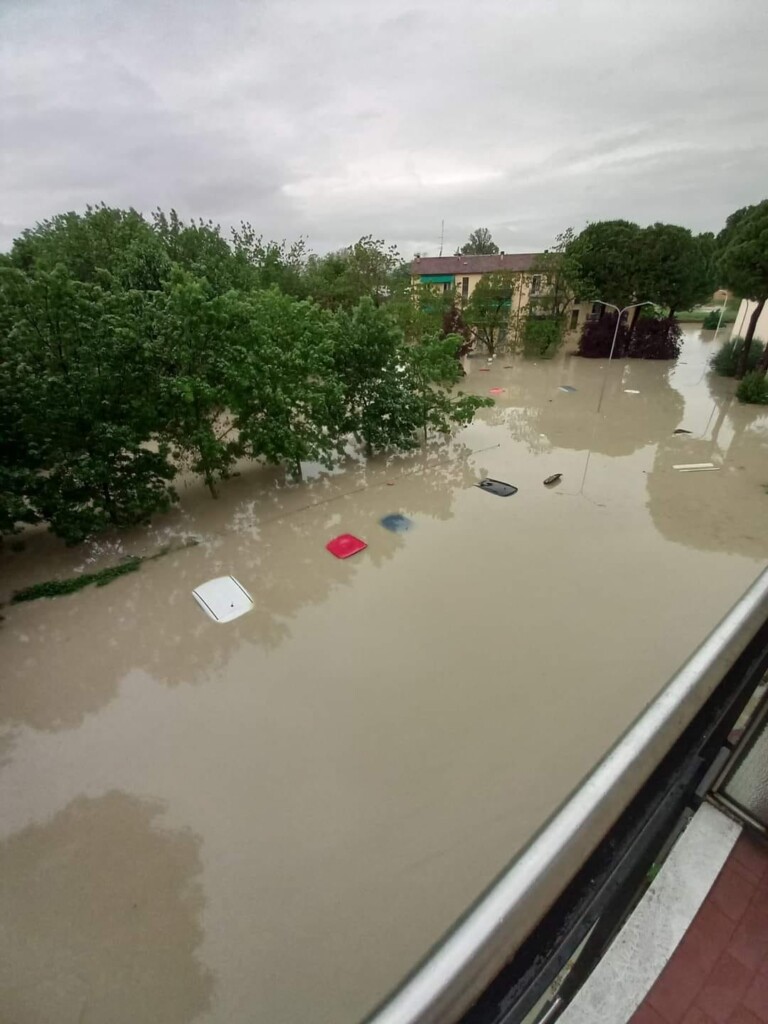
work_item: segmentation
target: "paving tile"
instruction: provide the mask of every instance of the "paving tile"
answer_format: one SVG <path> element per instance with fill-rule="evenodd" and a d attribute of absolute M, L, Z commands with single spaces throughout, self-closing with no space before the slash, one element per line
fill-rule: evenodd
<path fill-rule="evenodd" d="M 768 1024 L 768 975 L 762 973 L 755 976 L 743 999 L 743 1004 L 745 1008 L 752 1012 L 761 1024 Z"/>
<path fill-rule="evenodd" d="M 669 1024 L 679 1024 L 707 979 L 709 973 L 700 963 L 697 955 L 688 951 L 684 939 L 670 959 L 667 965 L 655 982 L 647 996 L 647 1001 L 664 1019 Z"/>
<path fill-rule="evenodd" d="M 768 909 L 758 905 L 752 905 L 745 913 L 737 927 L 729 943 L 728 949 L 731 954 L 744 965 L 753 970 L 759 969 L 768 955 Z"/>
<path fill-rule="evenodd" d="M 643 1003 L 631 1018 L 629 1024 L 666 1024 L 666 1022 L 648 1003 Z"/>
<path fill-rule="evenodd" d="M 684 937 L 683 941 L 690 955 L 695 958 L 708 975 L 734 935 L 737 925 L 719 909 L 715 904 L 705 900 Z"/>
<path fill-rule="evenodd" d="M 762 1024 L 764 1023 L 748 1009 L 740 1004 L 728 1020 L 728 1024 Z"/>
<path fill-rule="evenodd" d="M 682 1021 L 682 1024 L 715 1024 L 712 1018 L 697 1006 L 692 1006 L 685 1015 Z"/>
<path fill-rule="evenodd" d="M 717 1024 L 727 1024 L 728 1020 L 740 1003 L 744 995 L 754 978 L 754 972 L 727 952 L 721 956 L 703 987 L 695 999 L 695 1004 L 709 1014 Z"/>
<path fill-rule="evenodd" d="M 763 843 L 744 832 L 743 832 L 735 844 L 730 857 L 735 860 L 752 873 L 755 878 L 759 880 L 768 874 L 768 844 Z"/>
<path fill-rule="evenodd" d="M 706 902 L 711 902 L 724 914 L 735 922 L 739 921 L 751 903 L 757 889 L 758 883 L 749 870 L 737 862 L 727 861 L 711 889 Z"/>

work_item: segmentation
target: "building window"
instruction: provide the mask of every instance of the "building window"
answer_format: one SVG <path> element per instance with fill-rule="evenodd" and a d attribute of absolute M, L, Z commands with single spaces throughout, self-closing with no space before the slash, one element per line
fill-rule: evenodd
<path fill-rule="evenodd" d="M 579 315 L 579 309 L 574 309 L 571 313 L 570 331 L 572 331 L 576 329 L 578 325 Z"/>
<path fill-rule="evenodd" d="M 468 298 L 469 288 L 469 277 L 466 276 L 462 278 L 462 299 L 466 300 Z"/>
<path fill-rule="evenodd" d="M 541 275 L 534 275 L 532 279 L 531 290 L 531 294 L 535 295 L 540 293 L 541 287 Z"/>
<path fill-rule="evenodd" d="M 602 303 L 598 302 L 593 303 L 591 313 L 594 315 L 598 315 L 601 311 L 602 307 Z"/>
<path fill-rule="evenodd" d="M 451 282 L 444 282 L 443 285 L 443 293 L 446 293 L 453 289 L 453 283 Z"/>

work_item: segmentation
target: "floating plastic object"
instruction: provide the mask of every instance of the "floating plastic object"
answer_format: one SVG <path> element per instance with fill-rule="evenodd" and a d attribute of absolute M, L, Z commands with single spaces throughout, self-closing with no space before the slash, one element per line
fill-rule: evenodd
<path fill-rule="evenodd" d="M 504 482 L 489 478 L 485 478 L 477 484 L 479 488 L 489 493 L 499 496 L 505 497 L 513 495 L 519 491 L 517 487 Z"/>
<path fill-rule="evenodd" d="M 720 468 L 711 463 L 701 463 L 697 464 L 682 464 L 674 465 L 673 469 L 684 472 L 713 471 Z"/>
<path fill-rule="evenodd" d="M 624 389 L 624 392 L 628 394 L 639 394 L 640 392 L 639 390 L 633 389 Z"/>
<path fill-rule="evenodd" d="M 578 391 L 575 387 L 568 385 L 559 385 L 559 390 L 566 393 L 572 393 Z"/>
<path fill-rule="evenodd" d="M 562 478 L 562 473 L 556 473 L 546 478 L 543 482 L 545 486 L 551 486 L 559 483 Z"/>
<path fill-rule="evenodd" d="M 342 534 L 328 542 L 326 545 L 326 549 L 337 558 L 345 559 L 363 550 L 367 547 L 367 543 L 360 539 L 350 534 Z"/>
<path fill-rule="evenodd" d="M 496 395 L 504 393 L 506 389 L 499 387 L 494 387 L 489 389 L 489 394 Z"/>
<path fill-rule="evenodd" d="M 478 368 L 478 372 L 490 372 L 490 368 L 486 366 L 487 367 L 480 367 Z"/>
<path fill-rule="evenodd" d="M 404 515 L 398 514 L 388 514 L 380 519 L 380 524 L 389 531 L 396 533 L 404 533 L 411 529 L 413 525 L 413 521 Z"/>
<path fill-rule="evenodd" d="M 691 434 L 691 431 L 681 428 L 676 428 L 673 433 L 677 435 L 687 434 Z"/>
<path fill-rule="evenodd" d="M 203 611 L 215 622 L 224 623 L 239 617 L 253 608 L 253 601 L 250 595 L 233 576 L 224 576 L 203 583 L 192 592 L 194 598 Z"/>

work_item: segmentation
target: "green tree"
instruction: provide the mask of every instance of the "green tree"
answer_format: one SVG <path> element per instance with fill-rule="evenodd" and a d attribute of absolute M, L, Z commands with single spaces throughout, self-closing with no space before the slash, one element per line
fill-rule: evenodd
<path fill-rule="evenodd" d="M 306 281 L 307 293 L 325 309 L 351 309 L 363 298 L 369 298 L 379 306 L 390 294 L 393 276 L 401 262 L 396 247 L 387 245 L 384 241 L 368 235 L 363 237 L 353 245 L 324 256 L 309 256 L 306 266 Z"/>
<path fill-rule="evenodd" d="M 334 325 L 331 315 L 306 301 L 296 301 L 275 288 L 250 295 L 246 305 L 247 327 L 237 364 L 238 371 L 230 390 L 230 404 L 242 451 L 251 458 L 262 458 L 271 463 L 285 462 L 300 476 L 302 461 L 316 461 L 330 467 L 341 449 L 340 429 L 343 425 L 343 406 L 344 390 L 334 371 Z"/>
<path fill-rule="evenodd" d="M 458 253 L 466 255 L 496 254 L 499 253 L 499 248 L 492 238 L 491 232 L 486 228 L 481 227 L 471 232 L 468 241 L 459 249 Z"/>
<path fill-rule="evenodd" d="M 758 320 L 768 299 L 768 199 L 755 206 L 738 211 L 729 218 L 725 230 L 724 243 L 719 262 L 719 269 L 723 284 L 741 296 L 756 303 L 746 331 L 736 377 L 742 378 L 746 370 L 750 349 Z M 768 360 L 760 364 L 760 371 L 768 370 Z"/>
<path fill-rule="evenodd" d="M 710 297 L 714 290 L 715 283 L 706 243 L 693 235 L 689 229 L 677 225 L 657 223 L 640 231 L 640 251 L 637 272 L 635 297 L 652 301 L 657 305 L 668 309 L 668 317 L 672 318 L 677 310 L 689 309 Z"/>
<path fill-rule="evenodd" d="M 146 290 L 158 290 L 170 271 L 170 264 L 161 241 L 151 226 L 137 211 L 114 209 L 102 204 L 94 207 L 88 206 L 84 214 L 69 212 L 39 223 L 35 228 L 26 230 L 14 242 L 8 258 L 9 264 L 27 272 L 52 271 L 59 265 L 63 266 L 71 279 L 85 283 L 99 282 L 101 286 Z"/>
<path fill-rule="evenodd" d="M 459 380 L 462 372 L 456 357 L 457 351 L 462 347 L 464 340 L 460 334 L 447 334 L 441 337 L 436 335 L 424 339 L 418 344 L 406 347 L 402 352 L 402 364 L 401 383 L 407 387 L 416 400 L 418 412 L 418 424 L 422 429 L 425 442 L 430 430 L 447 435 L 456 425 L 464 425 L 470 422 L 478 408 L 493 406 L 492 400 L 453 391 L 453 387 Z"/>
<path fill-rule="evenodd" d="M 599 299 L 622 308 L 636 300 L 642 253 L 642 232 L 638 225 L 625 220 L 613 220 L 591 223 L 571 241 L 566 250 L 573 272 L 573 285 L 576 295 L 583 301 Z"/>
<path fill-rule="evenodd" d="M 154 230 L 171 264 L 178 266 L 199 279 L 204 279 L 215 294 L 221 295 L 232 289 L 248 289 L 258 285 L 257 273 L 242 249 L 235 251 L 221 234 L 220 227 L 211 221 L 198 220 L 187 224 L 180 219 L 176 211 L 172 209 L 168 215 L 159 209 L 153 215 Z"/>
<path fill-rule="evenodd" d="M 521 313 L 516 327 L 518 338 L 522 340 L 523 350 L 528 355 L 537 357 L 554 355 L 562 342 L 564 335 L 566 310 L 575 297 L 575 282 L 577 278 L 577 269 L 570 254 L 575 235 L 571 227 L 556 236 L 555 244 L 543 253 L 537 255 L 526 279 L 532 290 L 528 303 Z M 534 283 L 537 287 L 534 295 Z"/>
<path fill-rule="evenodd" d="M 464 309 L 464 319 L 485 346 L 490 356 L 494 356 L 506 342 L 509 331 L 513 296 L 518 284 L 516 275 L 508 270 L 484 274 L 475 287 Z"/>
<path fill-rule="evenodd" d="M 157 417 L 153 380 L 148 377 L 144 346 L 148 299 L 140 292 L 115 289 L 111 276 L 101 271 L 105 281 L 85 282 L 74 280 L 60 264 L 53 270 L 0 269 L 0 395 L 8 397 L 16 421 L 10 434 L 3 434 L 3 447 L 15 453 L 15 482 L 22 481 L 25 493 L 12 515 L 24 522 L 37 517 L 48 521 L 52 530 L 71 544 L 109 526 L 121 526 L 147 521 L 152 513 L 167 506 L 174 497 L 170 482 L 175 474 L 163 442 L 151 444 Z M 27 465 L 20 465 L 19 446 L 24 445 Z"/>
<path fill-rule="evenodd" d="M 236 292 L 218 295 L 207 278 L 201 279 L 177 267 L 156 302 L 152 327 L 152 374 L 158 390 L 158 413 L 163 441 L 169 444 L 177 461 L 202 476 L 212 496 L 216 497 L 218 480 L 227 478 L 241 450 L 229 404 L 230 395 L 240 372 L 244 340 L 247 335 L 248 319 L 242 302 Z"/>
<path fill-rule="evenodd" d="M 236 255 L 246 261 L 255 271 L 255 286 L 265 289 L 277 286 L 283 293 L 299 298 L 305 298 L 308 293 L 305 272 L 308 255 L 304 238 L 289 244 L 284 240 L 280 242 L 264 240 L 248 222 L 241 222 L 240 228 L 232 230 L 233 249 Z"/>
<path fill-rule="evenodd" d="M 445 318 L 455 303 L 455 289 L 442 290 L 442 287 L 420 282 L 413 282 L 410 277 L 396 280 L 386 307 L 403 332 L 406 340 L 414 343 L 440 332 Z"/>

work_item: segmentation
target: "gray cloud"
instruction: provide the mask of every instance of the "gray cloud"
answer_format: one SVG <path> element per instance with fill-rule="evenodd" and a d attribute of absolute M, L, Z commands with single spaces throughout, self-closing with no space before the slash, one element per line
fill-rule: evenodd
<path fill-rule="evenodd" d="M 245 218 L 270 237 L 306 236 L 316 251 L 336 247 L 369 232 L 399 243 L 403 252 L 436 252 L 443 218 L 448 252 L 479 224 L 486 224 L 506 251 L 542 248 L 561 228 L 604 217 L 675 221 L 699 230 L 717 230 L 730 210 L 765 197 L 768 73 L 763 54 L 768 12 L 761 0 L 741 0 L 727 8 L 713 0 L 444 0 L 393 0 L 380 7 L 347 0 L 40 0 L 5 0 L 0 18 L 0 247 L 38 219 L 101 200 L 150 212 L 157 205 L 229 224 Z"/>

